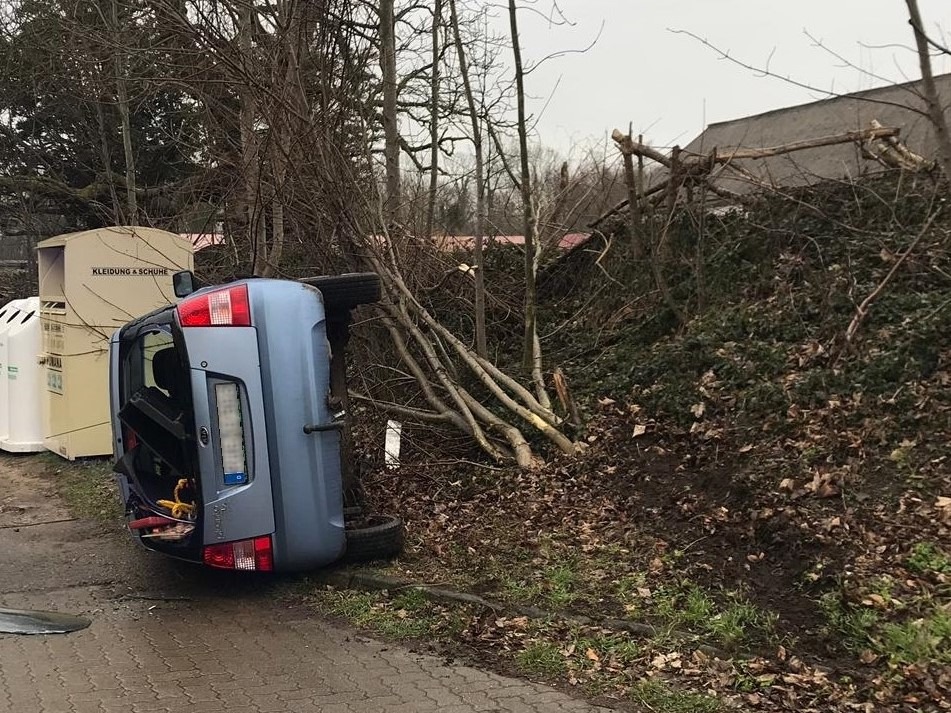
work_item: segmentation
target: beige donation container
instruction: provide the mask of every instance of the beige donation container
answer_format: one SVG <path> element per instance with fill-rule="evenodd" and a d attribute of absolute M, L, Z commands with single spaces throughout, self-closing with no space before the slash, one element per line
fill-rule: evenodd
<path fill-rule="evenodd" d="M 112 334 L 125 323 L 175 301 L 172 283 L 173 272 L 193 269 L 193 249 L 190 242 L 173 233 L 145 227 L 109 227 L 57 236 L 37 244 L 43 355 L 39 357 L 45 373 L 40 385 L 43 392 L 44 447 L 70 460 L 82 457 L 108 455 L 113 452 L 110 419 L 109 384 L 109 344 Z"/>

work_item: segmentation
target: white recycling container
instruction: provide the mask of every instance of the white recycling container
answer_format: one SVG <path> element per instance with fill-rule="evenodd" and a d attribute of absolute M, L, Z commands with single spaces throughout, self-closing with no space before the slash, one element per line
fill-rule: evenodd
<path fill-rule="evenodd" d="M 42 339 L 39 297 L 31 297 L 23 301 L 5 334 L 7 353 L 5 371 L 0 377 L 6 384 L 8 419 L 8 427 L 6 436 L 0 434 L 0 449 L 10 452 L 38 452 L 44 450 L 41 379 L 42 369 L 38 359 L 42 349 Z"/>
<path fill-rule="evenodd" d="M 6 378 L 8 345 L 6 336 L 20 312 L 20 308 L 26 300 L 18 299 L 9 302 L 0 309 L 0 375 L 4 376 L 0 380 L 0 439 L 6 438 L 9 433 L 9 425 L 10 415 L 8 382 Z"/>

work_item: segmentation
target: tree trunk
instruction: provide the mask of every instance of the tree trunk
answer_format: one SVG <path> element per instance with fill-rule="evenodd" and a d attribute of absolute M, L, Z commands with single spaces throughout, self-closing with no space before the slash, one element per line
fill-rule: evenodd
<path fill-rule="evenodd" d="M 243 181 L 243 207 L 242 212 L 250 248 L 253 274 L 257 276 L 265 275 L 267 268 L 267 255 L 266 232 L 260 203 L 260 172 L 259 139 L 255 125 L 258 106 L 249 78 L 241 78 L 239 94 L 240 100 L 239 120 L 241 147 L 241 162 L 240 169 Z M 241 15 L 241 24 L 239 31 L 240 58 L 243 65 L 249 69 L 255 67 L 252 38 L 255 21 L 253 4 L 249 3 Z"/>
<path fill-rule="evenodd" d="M 117 50 L 114 55 L 116 89 L 117 93 L 117 103 L 120 117 L 125 163 L 126 207 L 125 224 L 135 226 L 138 222 L 138 213 L 136 187 L 135 162 L 131 132 L 128 91 L 122 52 Z M 116 37 L 121 37 L 118 15 L 118 0 L 113 0 L 111 4 L 111 16 L 113 28 Z"/>
<path fill-rule="evenodd" d="M 540 351 L 536 353 L 538 343 L 536 321 L 537 304 L 536 295 L 535 224 L 533 218 L 533 201 L 527 140 L 527 132 L 524 87 L 524 76 L 518 30 L 516 0 L 509 0 L 508 6 L 515 67 L 518 119 L 517 123 L 520 157 L 520 184 L 523 214 L 525 287 L 523 357 L 523 367 L 527 370 L 532 370 L 541 359 Z"/>
<path fill-rule="evenodd" d="M 476 203 L 476 219 L 474 236 L 475 290 L 475 323 L 476 351 L 479 356 L 485 358 L 487 353 L 483 248 L 483 241 L 487 214 L 486 207 L 483 146 L 480 123 L 470 79 L 468 65 L 461 37 L 455 0 L 449 0 L 452 27 L 470 118 L 475 159 Z"/>
<path fill-rule="evenodd" d="M 947 180 L 951 181 L 951 134 L 935 83 L 930 58 L 929 42 L 924 30 L 922 18 L 919 9 L 917 0 L 906 0 L 910 21 L 914 31 L 922 77 L 923 92 L 929 118 L 934 130 L 938 148 L 938 153 L 941 166 Z"/>
<path fill-rule="evenodd" d="M 117 224 L 121 223 L 121 209 L 118 196 L 116 192 L 115 180 L 112 168 L 112 154 L 110 148 L 104 113 L 102 107 L 102 101 L 97 101 L 95 104 L 97 123 L 100 135 L 100 146 L 105 174 L 109 187 L 113 210 L 113 222 Z"/>
<path fill-rule="evenodd" d="M 432 40 L 430 102 L 430 180 L 427 203 L 425 239 L 430 240 L 434 234 L 435 209 L 438 186 L 439 148 L 439 104 L 440 70 L 439 64 L 441 47 L 440 40 L 440 31 L 442 27 L 442 0 L 435 0 L 433 11 Z"/>
<path fill-rule="evenodd" d="M 641 212 L 639 184 L 634 167 L 633 154 L 622 151 L 622 159 L 624 164 L 625 180 L 628 195 L 627 200 L 630 207 L 628 214 L 628 227 L 630 235 L 632 253 L 633 259 L 642 259 L 645 253 L 641 231 Z"/>
<path fill-rule="evenodd" d="M 660 254 L 668 239 L 667 237 L 674 215 L 671 206 L 676 206 L 676 196 L 679 189 L 679 168 L 679 148 L 675 147 L 675 154 L 669 162 L 670 176 L 666 184 L 668 211 L 660 236 L 657 241 L 647 240 L 646 255 L 655 284 L 665 303 L 680 323 L 684 322 L 685 316 L 675 301 L 664 276 L 662 261 Z M 618 145 L 625 163 L 625 178 L 628 196 L 626 204 L 630 204 L 629 219 L 634 230 L 634 207 L 638 205 L 638 188 L 633 167 L 633 162 L 631 158 L 638 148 L 633 145 L 630 135 L 623 135 L 616 129 L 611 137 Z"/>
<path fill-rule="evenodd" d="M 383 89 L 383 117 L 386 190 L 384 216 L 388 223 L 393 224 L 399 221 L 401 201 L 400 158 L 400 146 L 397 115 L 398 87 L 397 79 L 394 0 L 380 0 L 379 11 L 379 33 L 381 50 L 380 55 Z"/>

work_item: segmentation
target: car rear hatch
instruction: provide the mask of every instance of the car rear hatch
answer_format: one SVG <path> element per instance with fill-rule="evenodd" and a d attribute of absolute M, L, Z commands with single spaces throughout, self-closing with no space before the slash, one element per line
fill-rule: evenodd
<path fill-rule="evenodd" d="M 198 291 L 186 299 L 177 307 L 177 319 L 189 364 L 198 468 L 201 474 L 203 557 L 205 564 L 218 568 L 268 571 L 274 568 L 272 548 L 275 524 L 262 388 L 257 329 L 252 323 L 247 283 L 236 283 L 225 287 Z"/>
<path fill-rule="evenodd" d="M 246 285 L 240 284 L 221 289 L 199 291 L 177 306 L 164 309 L 128 325 L 114 339 L 113 385 L 117 466 L 130 521 L 145 546 L 223 569 L 273 570 L 272 543 L 274 520 L 267 449 L 264 440 L 265 426 L 256 330 L 251 323 Z M 169 516 L 181 526 L 192 525 L 190 535 L 170 541 L 147 518 Z M 193 507 L 173 511 L 184 493 Z"/>

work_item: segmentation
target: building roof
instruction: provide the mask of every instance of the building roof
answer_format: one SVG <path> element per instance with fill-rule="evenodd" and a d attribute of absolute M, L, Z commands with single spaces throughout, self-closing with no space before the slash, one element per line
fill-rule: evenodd
<path fill-rule="evenodd" d="M 474 236 L 456 236 L 446 235 L 433 238 L 442 250 L 471 250 L 476 242 Z M 493 235 L 484 237 L 485 247 L 496 246 L 519 246 L 524 245 L 525 239 L 523 235 Z M 569 250 L 582 243 L 589 237 L 589 233 L 566 233 L 557 243 L 558 249 Z"/>
<path fill-rule="evenodd" d="M 932 160 L 937 152 L 933 130 L 926 116 L 920 80 L 867 90 L 755 115 L 712 124 L 683 149 L 687 152 L 703 156 L 716 148 L 721 155 L 734 148 L 759 148 L 776 146 L 869 128 L 871 122 L 876 119 L 882 126 L 899 129 L 901 139 L 913 152 Z M 823 180 L 851 177 L 882 170 L 882 166 L 863 157 L 859 146 L 853 143 L 843 143 L 765 159 L 736 161 L 738 166 L 751 173 L 756 180 L 776 186 L 805 185 Z M 740 193 L 757 190 L 755 185 L 734 171 L 720 168 L 716 172 L 716 181 L 721 187 Z M 934 77 L 945 112 L 951 107 L 951 73 Z"/>
<path fill-rule="evenodd" d="M 219 233 L 211 233 L 203 232 L 201 233 L 181 233 L 180 236 L 190 242 L 196 252 L 210 246 L 224 244 L 225 240 L 223 235 Z"/>

